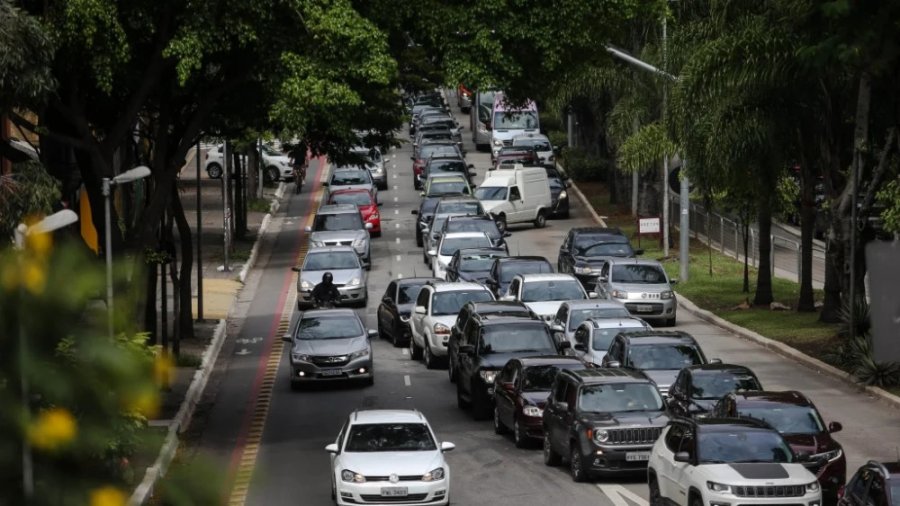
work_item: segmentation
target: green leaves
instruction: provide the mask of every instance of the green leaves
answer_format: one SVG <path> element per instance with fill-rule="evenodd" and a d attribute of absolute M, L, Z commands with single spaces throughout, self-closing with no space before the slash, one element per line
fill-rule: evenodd
<path fill-rule="evenodd" d="M 622 144 L 619 150 L 618 160 L 621 167 L 629 172 L 648 170 L 658 166 L 666 156 L 672 157 L 678 151 L 676 145 L 667 134 L 662 124 L 655 122 L 642 127 Z"/>
<path fill-rule="evenodd" d="M 37 19 L 14 7 L 10 0 L 0 0 L 0 111 L 13 107 L 35 107 L 41 104 L 49 93 L 56 87 L 56 81 L 49 68 L 54 48 L 51 38 Z"/>

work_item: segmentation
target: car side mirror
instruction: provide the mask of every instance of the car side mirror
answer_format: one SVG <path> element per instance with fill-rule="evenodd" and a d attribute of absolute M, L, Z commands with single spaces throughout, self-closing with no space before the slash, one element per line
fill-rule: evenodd
<path fill-rule="evenodd" d="M 291 334 L 284 334 L 281 339 L 283 342 L 292 343 L 293 339 Z"/>
<path fill-rule="evenodd" d="M 621 363 L 618 361 L 616 361 L 612 360 L 614 361 L 609 361 L 606 366 L 610 368 L 617 368 L 621 367 Z"/>
<path fill-rule="evenodd" d="M 502 301 L 515 301 L 515 296 L 511 295 L 502 295 L 499 300 Z"/>
<path fill-rule="evenodd" d="M 419 193 L 420 198 L 421 197 L 425 197 L 426 195 L 427 194 L 423 191 Z"/>
<path fill-rule="evenodd" d="M 304 228 L 305 232 L 310 233 L 312 232 L 312 228 L 311 226 L 307 226 Z"/>
<path fill-rule="evenodd" d="M 711 364 L 721 364 L 722 362 L 723 361 L 719 358 L 712 358 L 714 359 L 710 359 L 709 362 Z"/>
<path fill-rule="evenodd" d="M 365 229 L 367 230 L 371 230 L 373 227 L 372 223 L 365 223 Z"/>
<path fill-rule="evenodd" d="M 688 452 L 678 452 L 674 454 L 674 461 L 684 463 L 689 463 L 690 461 L 690 456 Z"/>
<path fill-rule="evenodd" d="M 588 298 L 590 299 L 594 299 L 598 298 L 598 293 L 594 291 L 590 291 L 592 292 L 588 292 Z"/>
<path fill-rule="evenodd" d="M 413 209 L 412 211 L 411 209 L 411 214 L 414 215 L 418 215 L 418 210 Z"/>
<path fill-rule="evenodd" d="M 559 351 L 562 352 L 571 348 L 572 347 L 571 343 L 567 340 L 559 343 L 558 348 Z"/>
<path fill-rule="evenodd" d="M 563 401 L 556 403 L 557 408 L 561 411 L 567 411 L 568 409 L 568 403 Z"/>
<path fill-rule="evenodd" d="M 471 355 L 474 354 L 474 347 L 471 345 L 460 345 L 458 351 L 459 353 L 467 355 Z"/>
<path fill-rule="evenodd" d="M 550 327 L 551 331 L 558 332 L 564 332 L 565 330 L 563 326 L 557 323 L 555 324 L 551 324 Z"/>
<path fill-rule="evenodd" d="M 584 352 L 586 351 L 586 348 L 584 344 L 580 343 L 576 343 L 573 347 L 573 349 L 577 351 Z"/>
<path fill-rule="evenodd" d="M 416 315 L 417 314 L 424 315 L 427 313 L 425 307 L 423 306 L 416 306 L 414 311 Z"/>
<path fill-rule="evenodd" d="M 456 447 L 454 443 L 448 442 L 442 442 L 441 445 L 441 452 L 446 452 L 454 450 Z"/>
<path fill-rule="evenodd" d="M 842 426 L 843 425 L 839 422 L 833 421 L 828 424 L 828 430 L 830 433 L 834 433 L 839 432 L 842 430 Z"/>
<path fill-rule="evenodd" d="M 302 268 L 299 266 L 294 266 L 290 269 L 294 272 L 301 272 Z"/>
<path fill-rule="evenodd" d="M 676 278 L 669 281 L 669 284 L 672 285 L 677 285 L 679 283 L 679 279 Z"/>
<path fill-rule="evenodd" d="M 435 250 L 429 250 L 426 254 L 431 257 L 433 257 L 437 255 L 437 251 Z"/>
<path fill-rule="evenodd" d="M 371 339 L 375 337 L 378 337 L 378 331 L 373 329 L 369 329 L 367 333 L 368 338 Z"/>
<path fill-rule="evenodd" d="M 322 181 L 321 186 L 326 187 L 327 187 L 331 184 L 328 182 L 323 182 Z"/>
<path fill-rule="evenodd" d="M 645 250 L 643 249 L 638 249 L 634 251 L 634 252 L 636 256 L 643 255 Z"/>
<path fill-rule="evenodd" d="M 339 452 L 337 444 L 333 443 L 328 445 L 325 448 L 326 451 L 333 454 L 337 454 Z"/>
<path fill-rule="evenodd" d="M 600 276 L 598 279 L 599 282 L 603 282 L 604 283 L 608 282 L 608 276 Z"/>

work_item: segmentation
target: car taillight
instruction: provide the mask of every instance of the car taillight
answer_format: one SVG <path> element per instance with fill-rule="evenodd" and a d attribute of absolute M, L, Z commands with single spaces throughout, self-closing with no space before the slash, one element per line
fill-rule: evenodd
<path fill-rule="evenodd" d="M 837 492 L 837 496 L 838 500 L 841 500 L 844 496 L 845 490 L 845 486 L 842 484 L 839 488 Z"/>

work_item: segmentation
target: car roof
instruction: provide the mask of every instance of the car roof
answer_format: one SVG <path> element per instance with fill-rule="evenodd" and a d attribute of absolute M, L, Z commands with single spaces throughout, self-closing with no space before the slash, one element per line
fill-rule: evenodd
<path fill-rule="evenodd" d="M 644 328 L 648 328 L 649 326 L 646 322 L 638 317 L 629 316 L 631 317 L 626 317 L 588 318 L 581 324 L 587 323 L 591 324 L 594 329 L 607 329 L 620 327 L 627 328 L 634 328 L 637 324 Z"/>
<path fill-rule="evenodd" d="M 743 430 L 772 432 L 776 432 L 770 425 L 761 420 L 747 417 L 733 418 L 711 417 L 693 419 L 693 424 L 705 432 L 724 432 L 736 430 Z"/>
<path fill-rule="evenodd" d="M 523 282 L 528 283 L 528 282 L 545 281 L 576 281 L 578 280 L 571 275 L 562 273 L 530 273 L 526 274 L 518 274 L 517 277 L 521 277 Z"/>
<path fill-rule="evenodd" d="M 442 235 L 443 239 L 469 238 L 482 237 L 487 237 L 487 234 L 484 232 L 449 232 Z"/>
<path fill-rule="evenodd" d="M 438 278 L 430 277 L 411 277 L 407 278 L 403 278 L 394 280 L 398 286 L 412 285 L 422 285 L 428 282 L 433 281 L 443 281 Z M 348 247 L 348 248 L 352 249 L 352 247 Z"/>
<path fill-rule="evenodd" d="M 560 372 L 573 376 L 582 382 L 587 384 L 600 383 L 632 383 L 636 382 L 645 383 L 653 383 L 643 372 L 634 369 L 624 368 L 587 368 L 579 370 L 571 370 Z"/>
<path fill-rule="evenodd" d="M 476 215 L 467 214 L 463 215 L 453 215 L 448 218 L 448 221 L 493 221 L 493 219 L 486 215 Z"/>
<path fill-rule="evenodd" d="M 516 309 L 523 313 L 531 313 L 531 310 L 523 303 L 516 301 L 480 301 L 476 302 L 468 302 L 467 304 L 471 305 L 473 312 L 477 314 L 486 313 L 508 311 Z"/>
<path fill-rule="evenodd" d="M 688 366 L 687 369 L 694 374 L 700 373 L 701 374 L 708 373 L 712 374 L 716 373 L 720 373 L 753 374 L 752 370 L 745 366 L 733 364 L 721 363 L 713 363 L 709 364 L 703 364 Z"/>
<path fill-rule="evenodd" d="M 630 331 L 622 334 L 635 345 L 667 344 L 678 343 L 684 343 L 697 344 L 695 339 L 690 334 L 680 331 L 670 331 L 649 330 L 645 331 Z"/>
<path fill-rule="evenodd" d="M 570 364 L 583 364 L 577 357 L 554 355 L 541 355 L 537 356 L 525 357 L 513 359 L 521 363 L 525 367 Z"/>
<path fill-rule="evenodd" d="M 440 197 L 440 201 L 469 201 L 478 202 L 478 199 L 474 197 L 469 195 L 458 194 L 456 195 L 448 195 Z"/>
<path fill-rule="evenodd" d="M 539 256 L 527 256 L 518 255 L 514 256 L 506 257 L 501 261 L 504 263 L 517 261 L 526 262 L 544 262 L 550 264 L 549 260 L 545 257 Z"/>
<path fill-rule="evenodd" d="M 775 404 L 786 404 L 800 406 L 813 406 L 809 399 L 801 393 L 797 391 L 749 391 L 745 392 L 737 392 L 733 393 L 736 401 L 742 405 L 754 404 L 758 405 Z"/>
<path fill-rule="evenodd" d="M 618 228 L 603 227 L 591 226 L 585 227 L 574 227 L 570 229 L 570 232 L 574 232 L 575 235 L 582 234 L 590 234 L 592 235 L 597 234 L 624 235 L 622 231 Z"/>
<path fill-rule="evenodd" d="M 624 304 L 609 300 L 599 300 L 587 299 L 585 300 L 577 300 L 562 302 L 570 309 L 593 309 L 624 308 Z"/>
<path fill-rule="evenodd" d="M 350 416 L 350 424 L 356 424 L 398 423 L 428 423 L 423 414 L 416 410 L 388 409 L 378 409 L 376 410 L 362 410 L 353 412 Z"/>
<path fill-rule="evenodd" d="M 360 187 L 344 188 L 338 186 L 333 190 L 329 192 L 329 199 L 336 194 L 364 193 L 371 196 L 371 193 L 368 189 Z M 334 203 L 329 205 L 335 205 Z"/>
<path fill-rule="evenodd" d="M 530 139 L 537 140 L 542 140 L 549 141 L 549 139 L 546 135 L 537 133 L 526 133 L 517 135 L 512 138 L 513 141 L 520 140 Z"/>
<path fill-rule="evenodd" d="M 463 248 L 456 251 L 455 255 L 463 256 L 468 255 L 487 254 L 502 253 L 505 257 L 506 251 L 501 247 L 483 247 L 481 248 Z"/>
<path fill-rule="evenodd" d="M 335 173 L 342 172 L 356 172 L 368 170 L 360 164 L 355 164 L 353 165 L 347 165 L 334 167 L 332 171 L 332 177 Z"/>
<path fill-rule="evenodd" d="M 443 292 L 462 291 L 475 290 L 488 291 L 481 283 L 457 281 L 457 282 L 440 281 L 438 282 L 429 283 L 434 287 L 435 292 Z"/>
<path fill-rule="evenodd" d="M 543 319 L 526 317 L 525 312 L 521 315 L 505 315 L 507 314 L 493 315 L 489 314 L 485 315 L 479 315 L 478 322 L 483 326 L 503 326 L 515 324 L 530 324 L 547 328 L 546 324 Z"/>
<path fill-rule="evenodd" d="M 612 265 L 641 265 L 656 266 L 662 269 L 662 265 L 659 261 L 648 259 L 634 258 L 614 257 L 610 257 L 605 261 Z"/>
<path fill-rule="evenodd" d="M 333 309 L 315 309 L 303 311 L 301 315 L 302 319 L 308 318 L 329 317 L 343 317 L 352 316 L 358 319 L 358 315 L 354 310 L 347 308 L 335 308 Z"/>
<path fill-rule="evenodd" d="M 308 250 L 307 254 L 335 253 L 342 252 L 356 252 L 352 246 L 316 246 L 318 247 L 313 247 Z"/>
<path fill-rule="evenodd" d="M 435 174 L 429 174 L 428 180 L 434 182 L 467 182 L 465 177 L 460 174 L 452 172 L 443 172 Z"/>
<path fill-rule="evenodd" d="M 359 213 L 359 210 L 357 206 L 352 204 L 348 204 L 326 204 L 321 206 L 316 212 L 318 214 L 328 214 L 347 213 L 351 212 L 355 213 Z"/>

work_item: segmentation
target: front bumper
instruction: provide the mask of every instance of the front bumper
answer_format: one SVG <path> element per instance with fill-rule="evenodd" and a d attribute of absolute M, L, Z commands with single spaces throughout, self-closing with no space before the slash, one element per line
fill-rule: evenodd
<path fill-rule="evenodd" d="M 542 417 L 537 417 L 527 416 L 520 413 L 519 416 L 520 428 L 524 431 L 524 435 L 528 438 L 535 439 L 543 439 L 544 436 L 543 421 Z"/>
<path fill-rule="evenodd" d="M 368 219 L 364 222 L 369 223 L 372 225 L 372 230 L 371 228 L 370 233 L 380 233 L 381 231 L 381 224 L 380 217 L 378 218 L 372 218 Z"/>
<path fill-rule="evenodd" d="M 629 445 L 605 445 L 601 446 L 591 443 L 589 447 L 592 451 L 585 455 L 585 461 L 592 472 L 611 473 L 624 473 L 643 470 L 647 468 L 648 463 L 653 444 Z"/>
<path fill-rule="evenodd" d="M 327 382 L 366 379 L 373 378 L 371 354 L 369 357 L 362 357 L 343 364 L 327 365 L 316 364 L 311 362 L 297 362 L 291 361 L 291 383 L 300 383 Z"/>
<path fill-rule="evenodd" d="M 568 213 L 570 209 L 569 205 L 569 201 L 568 197 L 561 199 L 557 199 L 552 202 L 552 208 L 551 215 L 554 216 L 564 215 Z"/>
<path fill-rule="evenodd" d="M 666 320 L 675 318 L 677 307 L 676 299 L 673 298 L 669 299 L 653 299 L 649 300 L 633 299 L 614 299 L 623 302 L 627 310 L 634 316 L 639 317 L 645 320 Z"/>
<path fill-rule="evenodd" d="M 367 294 L 367 285 L 357 285 L 359 286 L 349 287 L 344 286 L 338 287 L 341 297 L 339 304 L 360 302 L 366 298 Z M 311 306 L 313 303 L 312 290 L 301 290 L 298 291 L 298 304 L 306 306 Z"/>
<path fill-rule="evenodd" d="M 370 170 L 370 174 L 374 182 L 378 184 L 386 184 L 387 178 L 386 171 L 382 170 L 380 174 L 376 174 L 375 172 Z"/>
<path fill-rule="evenodd" d="M 772 506 L 789 504 L 799 506 L 822 506 L 822 497 L 821 492 L 808 493 L 802 496 L 796 497 L 779 497 L 775 496 L 765 497 L 754 497 L 738 496 L 732 493 L 724 493 L 714 492 L 705 487 L 706 489 L 702 491 L 703 503 L 715 506 L 736 506 L 755 505 Z"/>
<path fill-rule="evenodd" d="M 444 357 L 448 356 L 449 334 L 432 334 L 428 336 L 430 348 L 433 355 L 437 357 Z"/>
<path fill-rule="evenodd" d="M 402 481 L 395 484 L 388 482 L 349 483 L 340 481 L 337 486 L 336 497 L 338 505 L 394 505 L 398 504 L 407 505 L 443 505 L 448 504 L 450 490 L 448 477 L 437 482 Z M 382 488 L 393 488 L 402 487 L 407 489 L 408 495 L 399 497 L 382 497 Z"/>

